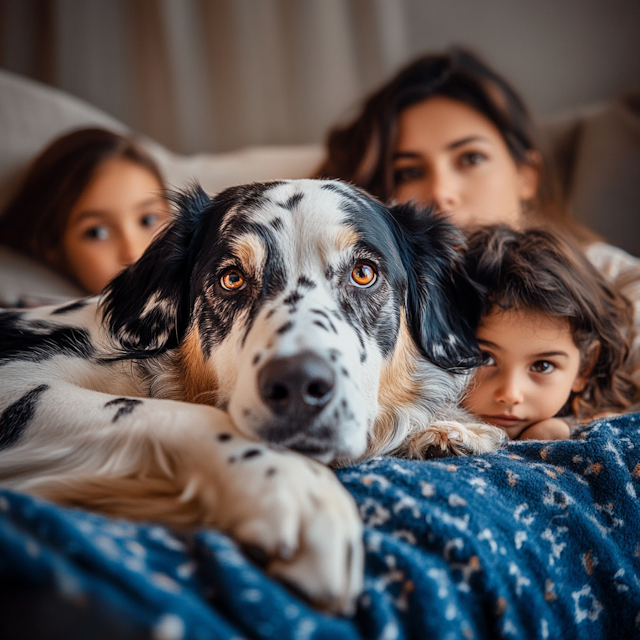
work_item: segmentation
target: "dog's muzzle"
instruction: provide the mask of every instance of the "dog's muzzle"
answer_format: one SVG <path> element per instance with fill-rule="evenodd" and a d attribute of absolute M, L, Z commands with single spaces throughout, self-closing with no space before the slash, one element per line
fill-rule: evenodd
<path fill-rule="evenodd" d="M 258 375 L 258 387 L 261 399 L 274 414 L 299 425 L 305 425 L 323 409 L 333 397 L 336 382 L 334 370 L 322 357 L 310 351 L 305 351 L 292 356 L 273 359 L 264 365 Z"/>

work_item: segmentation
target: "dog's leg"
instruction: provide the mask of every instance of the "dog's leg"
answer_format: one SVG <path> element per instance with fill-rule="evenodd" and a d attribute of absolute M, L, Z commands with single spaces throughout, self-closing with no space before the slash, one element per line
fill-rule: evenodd
<path fill-rule="evenodd" d="M 210 407 L 165 400 L 116 397 L 64 383 L 43 381 L 3 395 L 0 422 L 5 433 L 13 439 L 0 453 L 0 485 L 37 494 L 65 504 L 84 506 L 111 514 L 139 519 L 159 521 L 178 526 L 206 524 L 231 534 L 240 544 L 259 549 L 271 559 L 266 568 L 271 574 L 294 585 L 311 600 L 331 612 L 345 613 L 353 611 L 355 600 L 361 590 L 363 569 L 362 528 L 354 501 L 327 467 L 293 452 L 276 451 L 248 439 L 235 430 L 226 413 Z"/>
<path fill-rule="evenodd" d="M 409 437 L 403 448 L 402 454 L 412 458 L 422 459 L 448 456 L 453 455 L 479 455 L 497 450 L 506 439 L 505 431 L 498 427 L 479 421 L 462 409 L 455 409 L 446 413 L 423 430 Z"/>

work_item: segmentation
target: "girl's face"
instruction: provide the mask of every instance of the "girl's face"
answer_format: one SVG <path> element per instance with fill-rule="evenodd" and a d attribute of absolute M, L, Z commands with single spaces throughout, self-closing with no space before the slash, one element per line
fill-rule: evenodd
<path fill-rule="evenodd" d="M 106 161 L 101 165 L 71 211 L 63 236 L 62 249 L 65 264 L 70 273 L 89 294 L 99 293 L 111 280 L 127 266 L 138 259 L 164 224 L 169 221 L 167 202 L 162 196 L 162 186 L 154 175 L 147 169 L 129 160 L 120 158 Z"/>
<path fill-rule="evenodd" d="M 535 195 L 537 187 L 537 171 L 533 165 L 516 165 L 499 131 L 489 119 L 465 103 L 453 99 L 437 96 L 411 106 L 402 111 L 398 120 L 398 140 L 393 162 L 395 190 L 393 195 L 401 204 L 413 199 L 419 203 L 433 203 L 439 210 L 450 214 L 454 222 L 461 225 L 504 223 L 518 226 L 522 213 L 522 203 Z"/>
<path fill-rule="evenodd" d="M 485 364 L 479 367 L 468 389 L 462 406 L 488 423 L 504 428 L 511 439 L 515 438 L 527 427 L 542 420 L 555 416 L 566 403 L 571 392 L 582 392 L 586 383 L 587 374 L 579 375 L 581 355 L 574 342 L 568 320 L 529 311 L 495 310 L 483 319 L 477 333 L 478 342 L 486 357 Z"/>

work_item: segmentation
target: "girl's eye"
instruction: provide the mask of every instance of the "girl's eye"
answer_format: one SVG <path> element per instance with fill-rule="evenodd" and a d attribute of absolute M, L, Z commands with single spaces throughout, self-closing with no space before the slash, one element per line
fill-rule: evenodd
<path fill-rule="evenodd" d="M 108 239 L 109 234 L 107 228 L 103 226 L 97 226 L 87 229 L 83 234 L 83 236 L 91 240 L 104 240 Z"/>
<path fill-rule="evenodd" d="M 475 166 L 480 164 L 486 160 L 487 156 L 482 153 L 473 151 L 464 153 L 460 158 L 460 164 L 465 167 L 470 166 Z"/>
<path fill-rule="evenodd" d="M 547 374 L 553 371 L 555 367 L 552 362 L 542 360 L 536 362 L 531 366 L 531 370 L 537 373 Z"/>
<path fill-rule="evenodd" d="M 222 276 L 220 281 L 221 285 L 225 290 L 232 291 L 237 291 L 243 289 L 246 285 L 245 279 L 242 273 L 236 269 L 228 269 Z"/>
<path fill-rule="evenodd" d="M 422 179 L 424 175 L 423 170 L 417 166 L 407 166 L 395 169 L 393 174 L 394 184 L 397 185 L 404 183 Z"/>
<path fill-rule="evenodd" d="M 350 281 L 352 285 L 361 288 L 366 288 L 371 286 L 377 281 L 377 275 L 373 266 L 366 262 L 357 262 L 352 269 Z"/>
<path fill-rule="evenodd" d="M 142 217 L 141 222 L 142 226 L 147 227 L 152 227 L 156 226 L 159 222 L 159 216 L 156 214 L 147 214 Z"/>
<path fill-rule="evenodd" d="M 493 357 L 491 355 L 487 353 L 483 353 L 482 356 L 482 362 L 481 366 L 493 366 L 495 365 L 495 361 Z"/>

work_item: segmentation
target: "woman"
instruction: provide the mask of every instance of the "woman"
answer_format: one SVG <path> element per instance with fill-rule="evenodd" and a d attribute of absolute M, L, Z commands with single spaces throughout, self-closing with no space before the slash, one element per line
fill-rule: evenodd
<path fill-rule="evenodd" d="M 590 261 L 634 303 L 636 329 L 640 328 L 640 261 L 621 250 L 599 241 L 595 234 L 571 221 L 552 170 L 542 152 L 538 134 L 524 102 L 510 85 L 476 56 L 466 50 L 454 48 L 444 53 L 424 56 L 411 63 L 367 99 L 353 122 L 330 130 L 327 141 L 327 157 L 319 172 L 319 176 L 341 178 L 361 187 L 385 201 L 431 203 L 462 226 L 506 223 L 517 228 L 533 223 L 546 222 L 566 228 L 583 244 Z M 640 383 L 640 338 L 636 338 L 633 350 L 633 367 Z"/>

